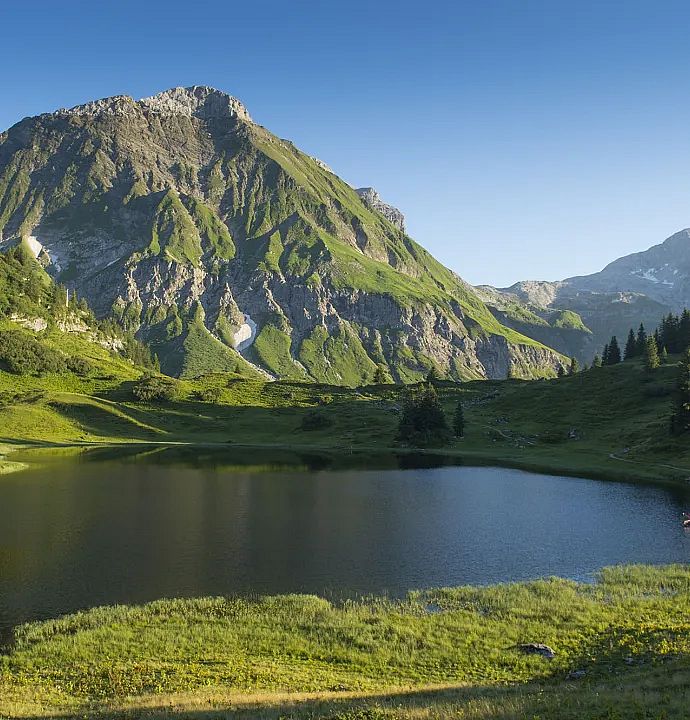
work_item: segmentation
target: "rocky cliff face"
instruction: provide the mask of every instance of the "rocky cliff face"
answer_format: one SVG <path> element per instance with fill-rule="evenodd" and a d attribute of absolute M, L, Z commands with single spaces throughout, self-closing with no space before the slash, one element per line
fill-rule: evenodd
<path fill-rule="evenodd" d="M 56 280 L 76 289 L 101 316 L 113 311 L 123 324 L 155 347 L 166 371 L 187 376 L 215 370 L 269 373 L 273 376 L 354 384 L 370 379 L 381 365 L 397 380 L 418 380 L 433 365 L 454 378 L 504 377 L 509 370 L 527 377 L 553 374 L 561 359 L 553 351 L 499 323 L 475 292 L 406 235 L 400 211 L 382 211 L 376 193 L 362 197 L 324 165 L 254 123 L 240 101 L 209 87 L 177 88 L 137 102 L 125 95 L 26 119 L 0 135 L 0 245 L 24 242 Z"/>
<path fill-rule="evenodd" d="M 397 208 L 382 201 L 378 193 L 373 187 L 358 188 L 356 191 L 359 196 L 367 206 L 383 215 L 393 225 L 403 232 L 406 232 L 405 222 L 405 218 L 402 212 Z"/>

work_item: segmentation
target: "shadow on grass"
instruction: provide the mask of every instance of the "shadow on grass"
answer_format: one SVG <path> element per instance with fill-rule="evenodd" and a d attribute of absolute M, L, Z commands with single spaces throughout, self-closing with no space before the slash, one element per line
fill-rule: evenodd
<path fill-rule="evenodd" d="M 617 682 L 580 683 L 566 682 L 504 686 L 449 686 L 358 695 L 353 693 L 284 694 L 276 695 L 220 697 L 211 690 L 206 695 L 199 693 L 195 697 L 167 696 L 160 699 L 149 698 L 138 705 L 127 708 L 93 708 L 71 715 L 39 716 L 53 720 L 71 720 L 80 716 L 103 720 L 250 720 L 373 720 L 427 718 L 465 718 L 469 720 L 520 720 L 524 718 L 563 720 L 625 720 L 630 717 L 639 720 L 679 720 L 687 717 L 686 711 L 690 693 L 686 674 L 679 678 L 676 672 L 667 672 L 659 688 L 645 688 L 644 683 L 631 678 L 624 684 Z M 28 720 L 40 720 L 38 715 Z"/>

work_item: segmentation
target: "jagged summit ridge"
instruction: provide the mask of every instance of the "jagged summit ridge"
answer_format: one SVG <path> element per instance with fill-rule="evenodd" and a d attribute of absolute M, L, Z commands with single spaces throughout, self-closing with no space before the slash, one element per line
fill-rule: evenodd
<path fill-rule="evenodd" d="M 234 117 L 250 122 L 251 118 L 244 104 L 236 98 L 222 91 L 206 86 L 194 86 L 190 87 L 176 87 L 137 101 L 126 95 L 118 95 L 90 102 L 68 109 L 61 109 L 52 115 L 93 116 L 115 115 L 124 116 L 141 111 L 146 113 L 166 116 L 179 115 L 204 119 Z"/>

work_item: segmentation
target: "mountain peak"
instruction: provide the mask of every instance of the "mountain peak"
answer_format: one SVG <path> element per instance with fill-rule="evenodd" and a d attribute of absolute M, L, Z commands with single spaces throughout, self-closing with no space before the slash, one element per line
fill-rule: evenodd
<path fill-rule="evenodd" d="M 208 86 L 192 86 L 190 87 L 178 87 L 167 90 L 153 96 L 140 100 L 139 104 L 149 111 L 167 115 L 174 114 L 180 114 L 204 118 L 238 117 L 247 121 L 251 120 L 248 112 L 242 102 L 236 98 L 224 92 Z"/>
<path fill-rule="evenodd" d="M 97 116 L 112 115 L 129 115 L 138 111 L 159 115 L 181 115 L 205 119 L 216 118 L 236 117 L 246 121 L 252 120 L 244 104 L 236 98 L 222 91 L 206 86 L 192 86 L 190 87 L 176 87 L 137 101 L 126 95 L 118 95 L 90 102 L 68 109 L 61 109 L 53 114 L 60 115 Z"/>

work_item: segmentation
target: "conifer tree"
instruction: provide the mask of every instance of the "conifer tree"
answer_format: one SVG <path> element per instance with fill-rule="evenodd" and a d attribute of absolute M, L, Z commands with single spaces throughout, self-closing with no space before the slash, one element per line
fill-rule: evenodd
<path fill-rule="evenodd" d="M 456 437 L 464 437 L 465 422 L 463 409 L 461 401 L 458 401 L 454 414 L 453 419 L 453 429 Z"/>
<path fill-rule="evenodd" d="M 671 426 L 672 432 L 679 434 L 690 430 L 690 348 L 684 354 L 679 365 L 679 373 L 677 389 L 677 405 L 676 410 L 672 417 Z"/>
<path fill-rule="evenodd" d="M 654 338 L 650 337 L 647 342 L 645 357 L 645 368 L 649 371 L 653 370 L 659 367 L 660 363 L 658 347 Z"/>
<path fill-rule="evenodd" d="M 426 383 L 433 383 L 437 382 L 441 380 L 441 376 L 436 366 L 432 365 L 427 374 L 426 379 Z"/>
<path fill-rule="evenodd" d="M 636 355 L 639 356 L 644 352 L 646 348 L 647 334 L 645 330 L 644 325 L 641 323 L 638 330 L 637 337 L 637 342 Z"/>
<path fill-rule="evenodd" d="M 426 383 L 422 387 L 412 390 L 405 403 L 399 424 L 398 433 L 398 439 L 411 445 L 419 446 L 442 445 L 450 438 L 450 431 L 435 387 L 430 383 Z"/>
<path fill-rule="evenodd" d="M 679 339 L 680 351 L 683 352 L 690 347 L 690 310 L 685 308 L 680 316 L 679 327 Z"/>
<path fill-rule="evenodd" d="M 580 369 L 578 360 L 574 357 L 571 357 L 570 365 L 569 370 L 569 375 L 573 376 L 574 375 L 579 372 Z"/>
<path fill-rule="evenodd" d="M 596 354 L 593 359 L 592 366 L 594 368 L 600 368 L 602 365 L 602 358 L 597 354 Z"/>
<path fill-rule="evenodd" d="M 667 364 L 668 362 L 668 352 L 665 346 L 664 348 L 662 348 L 660 359 L 662 364 Z"/>
<path fill-rule="evenodd" d="M 621 355 L 620 350 L 616 336 L 612 336 L 612 337 L 608 347 L 608 353 L 607 360 L 604 364 L 612 365 L 617 364 L 621 362 Z"/>
<path fill-rule="evenodd" d="M 631 328 L 629 332 L 628 337 L 626 343 L 624 354 L 624 360 L 629 360 L 637 356 L 637 340 L 633 329 Z"/>

